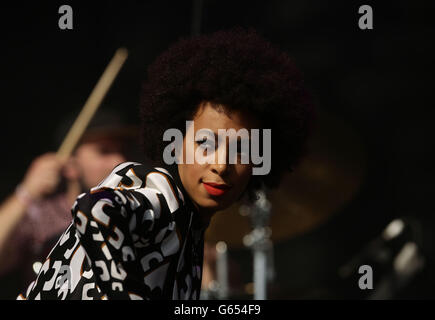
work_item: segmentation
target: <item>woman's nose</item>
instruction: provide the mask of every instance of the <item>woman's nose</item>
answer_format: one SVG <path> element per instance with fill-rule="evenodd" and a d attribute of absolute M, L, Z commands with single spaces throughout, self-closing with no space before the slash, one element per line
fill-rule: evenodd
<path fill-rule="evenodd" d="M 227 170 L 228 166 L 228 164 L 224 163 L 215 163 L 217 164 L 213 164 L 212 169 L 213 172 L 221 176 L 224 175 Z"/>
<path fill-rule="evenodd" d="M 228 150 L 226 144 L 221 144 L 223 145 L 220 145 L 216 153 L 215 159 L 215 163 L 212 166 L 212 171 L 217 174 L 222 175 L 225 173 L 228 168 Z"/>

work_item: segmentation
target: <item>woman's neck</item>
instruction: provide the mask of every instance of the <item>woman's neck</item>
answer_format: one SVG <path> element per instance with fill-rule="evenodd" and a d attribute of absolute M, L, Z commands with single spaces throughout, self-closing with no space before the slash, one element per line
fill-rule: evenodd
<path fill-rule="evenodd" d="M 201 223 L 202 226 L 208 226 L 210 223 L 211 219 L 216 212 L 217 211 L 205 208 L 203 208 L 199 207 L 195 202 L 191 200 L 199 215 L 199 219 Z"/>

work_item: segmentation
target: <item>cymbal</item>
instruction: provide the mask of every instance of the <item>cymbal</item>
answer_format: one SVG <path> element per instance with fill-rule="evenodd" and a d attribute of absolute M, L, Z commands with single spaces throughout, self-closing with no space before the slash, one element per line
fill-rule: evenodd
<path fill-rule="evenodd" d="M 318 116 L 318 122 L 312 135 L 308 142 L 308 152 L 294 172 L 285 174 L 281 184 L 278 188 L 267 193 L 267 198 L 271 204 L 271 213 L 270 226 L 272 231 L 271 238 L 274 242 L 284 241 L 314 229 L 319 226 L 353 199 L 358 191 L 363 181 L 366 168 L 366 159 L 364 147 L 362 140 L 352 127 L 340 118 L 321 111 Z M 241 204 L 236 204 L 231 207 L 214 215 L 205 235 L 205 239 L 210 242 L 225 241 L 231 248 L 238 248 L 243 247 L 243 237 L 252 230 L 250 217 L 243 216 L 239 213 Z"/>

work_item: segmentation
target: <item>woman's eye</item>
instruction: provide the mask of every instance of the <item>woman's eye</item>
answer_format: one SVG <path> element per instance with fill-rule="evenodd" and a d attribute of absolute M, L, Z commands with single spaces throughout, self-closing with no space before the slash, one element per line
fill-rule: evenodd
<path fill-rule="evenodd" d="M 198 146 L 206 147 L 208 146 L 212 147 L 213 146 L 211 142 L 207 139 L 203 139 L 201 140 L 197 140 L 196 142 Z"/>
<path fill-rule="evenodd" d="M 206 142 L 206 139 L 202 139 L 204 140 L 198 140 L 195 142 L 199 145 L 201 145 Z"/>

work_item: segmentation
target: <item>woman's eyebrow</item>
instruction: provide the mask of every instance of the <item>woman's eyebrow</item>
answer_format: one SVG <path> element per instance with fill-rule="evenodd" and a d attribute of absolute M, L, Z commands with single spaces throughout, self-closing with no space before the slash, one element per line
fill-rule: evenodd
<path fill-rule="evenodd" d="M 206 129 L 206 131 L 204 128 L 200 128 L 202 129 L 197 130 L 195 134 L 199 132 L 201 132 L 201 135 L 213 136 L 212 135 L 215 137 L 215 140 L 217 136 L 218 138 L 218 134 L 210 129 Z"/>

